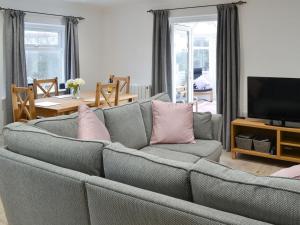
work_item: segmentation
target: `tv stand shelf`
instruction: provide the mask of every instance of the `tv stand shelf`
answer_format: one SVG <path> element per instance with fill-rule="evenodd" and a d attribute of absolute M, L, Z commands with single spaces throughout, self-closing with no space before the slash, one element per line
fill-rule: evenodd
<path fill-rule="evenodd" d="M 231 127 L 231 146 L 232 158 L 235 159 L 237 158 L 237 154 L 244 154 L 249 155 L 286 161 L 300 163 L 300 128 L 294 128 L 282 127 L 267 125 L 260 121 L 256 121 L 245 119 L 237 119 L 232 122 Z M 240 134 L 244 134 L 262 135 L 270 138 L 274 140 L 275 149 L 275 154 L 264 153 L 253 150 L 249 150 L 243 149 L 238 148 L 236 144 L 235 137 Z"/>

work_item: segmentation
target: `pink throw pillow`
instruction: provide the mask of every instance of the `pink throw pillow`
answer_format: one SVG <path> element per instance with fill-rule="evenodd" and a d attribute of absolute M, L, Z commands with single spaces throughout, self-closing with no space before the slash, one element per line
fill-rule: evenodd
<path fill-rule="evenodd" d="M 87 105 L 80 105 L 78 111 L 78 139 L 89 140 L 100 140 L 111 141 L 110 135 L 107 129 L 104 124 L 96 115 Z"/>
<path fill-rule="evenodd" d="M 177 104 L 173 103 L 154 100 L 152 101 L 153 121 L 153 126 L 151 139 L 150 144 L 178 144 L 195 143 L 194 133 L 193 128 L 193 108 L 192 104 Z"/>
<path fill-rule="evenodd" d="M 283 169 L 272 174 L 271 176 L 284 177 L 298 179 L 300 179 L 300 165 L 295 165 L 297 166 L 293 166 L 289 168 Z"/>

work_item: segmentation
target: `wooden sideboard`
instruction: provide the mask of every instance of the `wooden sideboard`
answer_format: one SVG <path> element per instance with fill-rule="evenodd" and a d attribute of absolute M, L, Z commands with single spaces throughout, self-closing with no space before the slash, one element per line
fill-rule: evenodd
<path fill-rule="evenodd" d="M 300 163 L 300 128 L 294 128 L 282 127 L 267 125 L 260 121 L 255 121 L 244 119 L 237 119 L 232 122 L 231 127 L 231 146 L 232 158 L 235 159 L 238 153 L 242 154 L 251 155 L 268 158 L 293 162 Z M 275 154 L 264 153 L 253 150 L 249 150 L 243 149 L 238 148 L 236 144 L 235 137 L 240 134 L 246 134 L 261 135 L 265 137 L 268 137 L 274 140 Z"/>

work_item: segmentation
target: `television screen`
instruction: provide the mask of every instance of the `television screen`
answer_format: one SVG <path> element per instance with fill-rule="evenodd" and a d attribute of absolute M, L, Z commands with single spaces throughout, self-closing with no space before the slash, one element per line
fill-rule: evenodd
<path fill-rule="evenodd" d="M 300 121 L 300 79 L 292 78 L 282 78 L 260 77 L 248 77 L 248 117 L 253 118 L 257 118 L 274 120 L 291 121 Z"/>

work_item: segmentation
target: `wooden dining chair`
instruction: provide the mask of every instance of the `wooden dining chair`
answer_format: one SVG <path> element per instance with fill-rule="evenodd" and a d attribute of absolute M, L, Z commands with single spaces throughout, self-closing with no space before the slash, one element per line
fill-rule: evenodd
<path fill-rule="evenodd" d="M 111 82 L 112 83 L 116 83 L 114 82 L 118 81 L 120 82 L 119 86 L 120 84 L 120 93 L 125 94 L 129 94 L 130 92 L 130 76 L 121 76 L 111 75 L 110 74 L 109 79 Z"/>
<path fill-rule="evenodd" d="M 106 107 L 106 106 L 110 107 L 117 106 L 119 103 L 119 91 L 120 93 L 119 84 L 120 84 L 119 81 L 115 82 L 116 83 L 103 84 L 100 82 L 97 83 L 96 90 L 95 106 L 98 107 Z M 102 96 L 104 101 L 101 101 L 101 98 Z"/>
<path fill-rule="evenodd" d="M 34 79 L 33 83 L 34 97 L 36 99 L 39 97 L 38 92 L 38 90 L 41 90 L 42 92 L 41 98 L 51 97 L 51 91 L 54 86 L 54 95 L 57 96 L 59 95 L 58 86 L 58 79 L 56 76 L 54 79 L 50 79 L 40 80 Z"/>
<path fill-rule="evenodd" d="M 15 84 L 12 84 L 11 87 L 12 106 L 13 112 L 13 116 L 14 122 L 27 122 L 25 121 L 36 119 L 37 117 L 35 106 L 33 88 L 31 87 L 18 87 L 17 88 Z"/>

